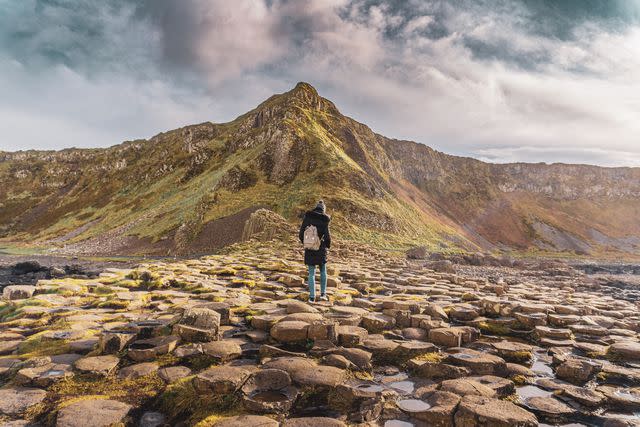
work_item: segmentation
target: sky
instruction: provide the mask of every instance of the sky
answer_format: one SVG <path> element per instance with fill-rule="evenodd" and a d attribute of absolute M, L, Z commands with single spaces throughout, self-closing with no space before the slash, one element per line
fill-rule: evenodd
<path fill-rule="evenodd" d="M 547 162 L 584 163 L 611 166 L 640 166 L 640 0 L 375 0 L 0 0 L 0 150 L 55 149 L 70 147 L 103 147 L 138 138 L 149 138 L 159 132 L 204 121 L 226 122 L 249 110 L 273 94 L 288 91 L 299 81 L 309 82 L 344 113 L 388 137 L 413 140 L 445 152 L 495 162 Z"/>

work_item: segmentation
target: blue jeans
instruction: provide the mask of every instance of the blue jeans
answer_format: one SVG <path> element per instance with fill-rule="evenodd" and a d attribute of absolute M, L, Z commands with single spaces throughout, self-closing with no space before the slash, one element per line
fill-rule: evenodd
<path fill-rule="evenodd" d="M 315 279 L 316 265 L 308 265 L 308 269 L 309 273 L 308 280 L 310 299 L 315 299 Z M 320 287 L 321 295 L 326 295 L 327 278 L 326 269 L 326 264 L 322 264 L 320 267 Z"/>

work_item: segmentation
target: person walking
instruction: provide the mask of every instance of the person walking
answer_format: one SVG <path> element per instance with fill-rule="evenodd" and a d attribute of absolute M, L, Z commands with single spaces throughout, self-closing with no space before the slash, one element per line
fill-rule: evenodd
<path fill-rule="evenodd" d="M 327 250 L 331 245 L 331 239 L 329 227 L 330 216 L 326 214 L 326 207 L 324 201 L 320 200 L 314 209 L 306 212 L 299 233 L 299 240 L 303 244 L 305 249 L 304 256 L 304 261 L 308 268 L 309 302 L 314 303 L 316 299 L 315 278 L 316 266 L 320 266 L 320 301 L 327 301 L 326 291 L 327 281 L 326 265 L 327 261 Z"/>

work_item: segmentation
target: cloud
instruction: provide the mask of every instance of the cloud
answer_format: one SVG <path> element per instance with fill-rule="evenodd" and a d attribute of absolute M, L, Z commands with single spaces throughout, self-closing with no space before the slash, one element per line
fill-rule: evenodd
<path fill-rule="evenodd" d="M 640 1 L 568 0 L 562 3 L 495 0 L 426 1 L 356 0 L 181 0 L 119 0 L 112 2 L 27 0 L 0 6 L 0 88 L 11 95 L 0 101 L 0 110 L 11 113 L 0 117 L 0 125 L 18 133 L 17 123 L 27 130 L 30 120 L 42 128 L 42 116 L 59 123 L 47 138 L 37 138 L 34 132 L 24 132 L 0 148 L 52 147 L 108 145 L 124 139 L 145 136 L 192 121 L 226 121 L 248 110 L 273 93 L 287 90 L 300 80 L 309 81 L 344 112 L 388 136 L 416 140 L 440 150 L 495 161 L 570 161 L 612 165 L 637 165 L 640 161 L 638 112 L 640 107 Z M 6 64 L 19 64 L 20 72 Z"/>

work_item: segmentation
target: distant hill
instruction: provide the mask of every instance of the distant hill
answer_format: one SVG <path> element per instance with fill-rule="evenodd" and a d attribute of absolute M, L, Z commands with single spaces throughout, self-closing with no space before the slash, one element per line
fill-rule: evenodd
<path fill-rule="evenodd" d="M 226 124 L 204 123 L 162 133 L 148 140 L 129 141 L 106 149 L 69 149 L 57 151 L 0 152 L 0 243 L 17 242 L 53 247 L 64 252 L 102 254 L 163 254 L 205 252 L 241 239 L 246 222 L 257 208 L 267 208 L 294 222 L 321 197 L 326 201 L 334 220 L 332 230 L 339 236 L 397 249 L 420 244 L 439 250 L 490 250 L 563 252 L 601 256 L 640 256 L 640 169 L 558 164 L 493 164 L 445 154 L 418 143 L 390 139 L 372 132 L 367 126 L 342 115 L 332 102 L 319 96 L 314 87 L 301 82 L 290 92 L 273 96 L 253 110 Z"/>

